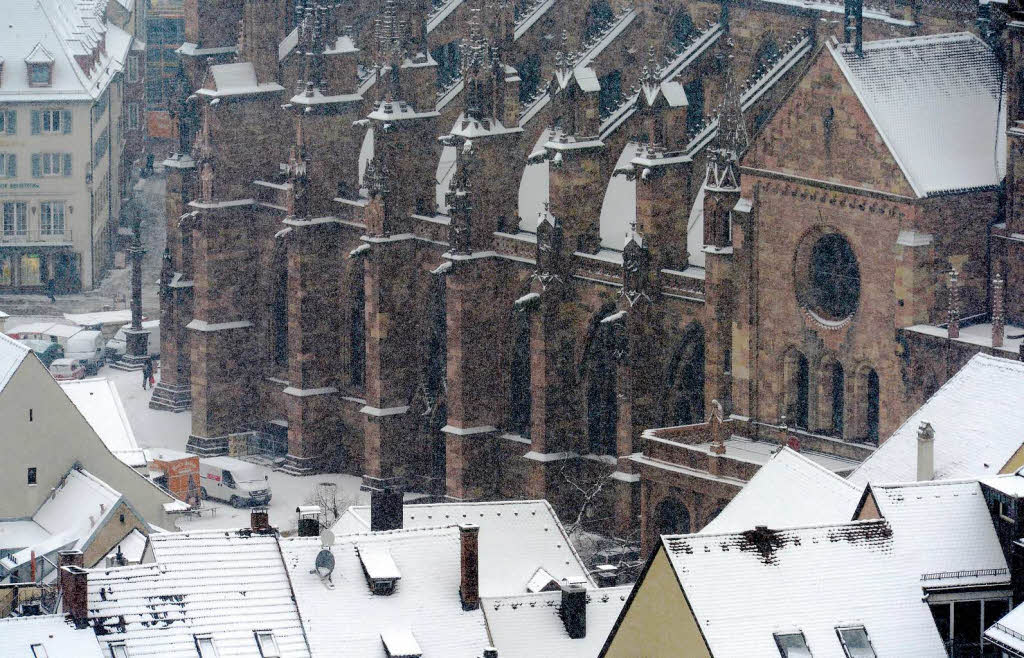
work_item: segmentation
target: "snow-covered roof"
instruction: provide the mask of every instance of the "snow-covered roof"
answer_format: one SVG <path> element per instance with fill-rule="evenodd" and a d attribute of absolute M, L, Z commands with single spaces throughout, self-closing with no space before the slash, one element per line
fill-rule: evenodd
<path fill-rule="evenodd" d="M 482 604 L 493 642 L 500 658 L 534 658 L 540 656 L 594 656 L 598 655 L 629 595 L 632 586 L 615 587 L 589 590 L 587 594 L 586 619 L 586 636 L 579 639 L 569 638 L 560 614 L 561 590 L 505 597 L 484 598 Z"/>
<path fill-rule="evenodd" d="M 558 580 L 582 581 L 592 585 L 587 570 L 570 542 L 554 510 L 546 500 L 529 501 L 504 501 L 469 503 L 409 504 L 404 506 L 403 528 L 417 528 L 454 524 L 473 523 L 480 527 L 479 546 L 480 593 L 484 596 L 499 596 L 526 593 L 527 584 L 540 566 Z M 364 532 L 370 528 L 370 510 L 367 505 L 347 509 L 334 528 L 336 533 Z"/>
<path fill-rule="evenodd" d="M 146 465 L 146 460 L 142 450 L 138 444 L 120 397 L 114 382 L 105 378 L 98 377 L 84 380 L 72 380 L 59 382 L 61 387 L 110 451 L 126 464 L 133 467 L 141 467 Z"/>
<path fill-rule="evenodd" d="M 815 658 L 846 658 L 846 654 L 837 635 L 837 627 L 863 626 L 877 655 L 907 658 L 942 656 L 946 653 L 927 604 L 923 599 L 918 574 L 912 572 L 887 520 L 876 520 L 775 530 L 748 531 L 741 533 L 664 536 L 661 541 L 713 656 L 777 656 L 779 652 L 774 633 L 802 633 Z M 737 627 L 737 619 L 742 619 L 741 633 Z"/>
<path fill-rule="evenodd" d="M 967 32 L 867 42 L 863 47 L 863 56 L 856 55 L 849 47 L 829 44 L 829 50 L 853 88 L 916 194 L 921 197 L 939 193 L 999 185 L 1005 174 L 1005 105 L 1001 107 L 1001 68 L 994 52 L 975 35 Z"/>
<path fill-rule="evenodd" d="M 216 98 L 233 96 L 257 94 L 284 91 L 283 87 L 276 83 L 258 83 L 254 65 L 250 62 L 239 62 L 227 64 L 220 64 L 209 67 L 209 72 L 212 78 L 215 89 L 204 88 L 197 90 L 197 94 Z"/>
<path fill-rule="evenodd" d="M 885 485 L 871 485 L 871 492 L 880 514 L 889 522 L 898 541 L 906 544 L 913 557 L 913 563 L 920 574 L 922 588 L 941 588 L 1008 584 L 1010 580 L 1007 564 L 979 483 L 975 480 L 937 481 Z"/>
<path fill-rule="evenodd" d="M 272 631 L 283 656 L 308 657 L 309 653 L 276 536 L 251 534 L 247 531 L 212 530 L 150 535 L 156 563 L 118 568 L 92 570 L 89 574 L 89 622 L 104 632 L 98 636 L 104 648 L 113 642 L 124 642 L 130 656 L 196 656 L 195 635 L 210 633 L 221 656 L 261 658 L 253 631 L 266 630 Z"/>
<path fill-rule="evenodd" d="M 13 339 L 6 335 L 0 333 L 0 391 L 1 393 L 27 355 L 31 353 L 31 348 L 18 341 Z"/>
<path fill-rule="evenodd" d="M 852 519 L 862 494 L 862 489 L 787 447 L 783 447 L 753 477 L 713 521 L 703 529 L 701 533 L 737 532 L 752 529 L 758 525 L 774 528 L 844 522 Z"/>
<path fill-rule="evenodd" d="M 148 540 L 148 537 L 135 527 L 116 545 L 111 549 L 105 557 L 107 559 L 116 557 L 118 553 L 130 564 L 137 564 L 141 562 L 143 558 Z"/>
<path fill-rule="evenodd" d="M 601 247 L 620 250 L 625 246 L 627 232 L 636 221 L 636 194 L 637 184 L 635 178 L 613 174 L 606 189 L 600 216 L 600 227 Z M 628 167 L 640 150 L 640 145 L 635 142 L 628 142 L 623 149 L 613 171 Z"/>
<path fill-rule="evenodd" d="M 854 484 L 863 485 L 869 482 L 907 482 L 916 480 L 918 428 L 922 422 L 929 422 L 934 430 L 934 479 L 978 478 L 997 474 L 1024 443 L 1024 406 L 1020 405 L 1021 393 L 1024 389 L 1024 363 L 977 353 L 958 373 L 951 378 L 862 464 L 849 478 Z"/>
<path fill-rule="evenodd" d="M 119 310 L 73 314 L 67 313 L 64 314 L 64 318 L 76 325 L 84 327 L 108 324 L 126 324 L 132 322 L 132 312 L 129 308 Z"/>
<path fill-rule="evenodd" d="M 1018 605 L 985 631 L 985 638 L 1001 648 L 1015 651 L 1017 655 L 1024 655 L 1024 605 Z"/>
<path fill-rule="evenodd" d="M 545 158 L 528 161 L 524 168 L 520 184 L 518 198 L 518 211 L 520 219 L 519 229 L 531 232 L 536 230 L 538 215 L 549 201 L 549 161 Z M 543 152 L 545 144 L 551 139 L 552 131 L 548 128 L 543 131 L 533 148 L 533 152 Z"/>
<path fill-rule="evenodd" d="M 90 628 L 78 629 L 62 615 L 45 615 L 39 616 L 15 617 L 0 619 L 0 643 L 7 656 L 31 658 L 35 656 L 46 656 L 50 658 L 104 658 L 95 635 Z M 41 645 L 46 652 L 32 652 L 35 645 Z"/>
<path fill-rule="evenodd" d="M 373 658 L 386 658 L 383 636 L 397 641 L 411 634 L 425 656 L 478 658 L 490 643 L 482 610 L 463 610 L 459 592 L 461 573 L 460 532 L 457 526 L 450 526 L 346 535 L 338 537 L 331 550 L 335 560 L 330 586 L 313 570 L 318 553 L 323 549 L 318 538 L 281 539 L 280 545 L 303 625 L 314 656 Z M 372 548 L 387 549 L 401 573 L 401 579 L 390 595 L 374 595 L 367 582 L 358 552 Z"/>
<path fill-rule="evenodd" d="M 58 101 L 91 100 L 101 95 L 115 74 L 123 70 L 132 39 L 131 35 L 104 18 L 102 13 L 106 3 L 94 3 L 71 0 L 32 0 L 34 1 L 4 3 L 4 19 L 0 23 L 0 57 L 4 62 L 4 73 L 0 85 L 0 101 Z M 46 86 L 30 86 L 27 66 L 35 63 L 52 64 L 51 84 Z M 88 70 L 83 69 L 76 58 L 93 62 Z"/>

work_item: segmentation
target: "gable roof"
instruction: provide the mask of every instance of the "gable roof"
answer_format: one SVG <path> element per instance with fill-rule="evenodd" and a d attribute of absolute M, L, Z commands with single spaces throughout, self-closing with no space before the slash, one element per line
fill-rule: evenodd
<path fill-rule="evenodd" d="M 155 534 L 150 537 L 156 563 L 109 569 L 96 569 L 89 572 L 88 603 L 90 623 L 97 628 L 100 642 L 105 648 L 112 642 L 125 641 L 130 656 L 196 656 L 195 634 L 211 633 L 221 655 L 257 658 L 261 655 L 254 636 L 254 630 L 272 630 L 283 655 L 301 657 L 310 656 L 295 605 L 276 536 L 221 530 L 196 532 Z"/>
<path fill-rule="evenodd" d="M 629 595 L 632 585 L 588 590 L 587 596 L 586 617 L 586 636 L 579 639 L 569 638 L 560 614 L 561 591 L 556 591 L 505 597 L 483 598 L 482 605 L 493 642 L 501 658 L 533 658 L 539 656 L 594 656 L 598 655 Z"/>
<path fill-rule="evenodd" d="M 925 588 L 943 588 L 1000 584 L 1009 584 L 1008 566 L 979 483 L 975 480 L 963 480 L 880 485 L 870 485 L 870 492 L 881 515 L 890 523 L 899 541 L 906 543 Z"/>
<path fill-rule="evenodd" d="M 859 486 L 871 482 L 908 482 L 916 480 L 917 432 L 921 422 L 929 422 L 935 430 L 934 448 L 935 479 L 952 479 L 991 476 L 998 473 L 1024 444 L 1024 406 L 1020 405 L 1021 393 L 1024 389 L 1024 363 L 978 353 L 957 373 L 951 378 L 865 461 L 848 479 Z"/>
<path fill-rule="evenodd" d="M 661 537 L 663 546 L 713 656 L 778 656 L 774 632 L 802 632 L 815 658 L 845 658 L 845 653 L 837 636 L 836 627 L 864 626 L 878 656 L 927 657 L 946 655 L 916 575 L 911 570 L 887 520 L 874 520 L 786 529 Z M 743 619 L 742 632 L 737 632 L 736 619 Z"/>
<path fill-rule="evenodd" d="M 31 353 L 31 348 L 24 344 L 0 333 L 0 392 L 2 392 L 27 355 Z"/>
<path fill-rule="evenodd" d="M 49 658 L 104 658 L 92 629 L 77 629 L 61 615 L 44 615 L 40 616 L 16 617 L 0 619 L 0 645 L 5 649 L 5 655 L 33 658 L 32 646 L 38 644 L 43 646 Z"/>
<path fill-rule="evenodd" d="M 81 380 L 72 380 L 59 382 L 61 387 L 110 451 L 126 464 L 136 468 L 145 466 L 147 462 L 142 450 L 139 446 L 114 382 L 105 378 L 92 378 Z"/>
<path fill-rule="evenodd" d="M 843 522 L 851 520 L 862 493 L 862 489 L 787 447 L 783 447 L 753 477 L 714 520 L 703 529 L 702 533 L 735 532 L 752 529 L 758 524 L 773 528 Z"/>
<path fill-rule="evenodd" d="M 975 35 L 965 32 L 867 42 L 863 47 L 863 56 L 858 56 L 847 46 L 829 42 L 828 49 L 851 85 L 916 194 L 921 197 L 937 194 L 999 185 L 1005 174 L 1005 103 L 1000 87 L 1002 77 L 1000 64 L 992 50 Z"/>
<path fill-rule="evenodd" d="M 466 503 L 412 504 L 404 505 L 403 528 L 433 527 L 440 525 L 471 523 L 480 526 L 479 547 L 480 592 L 482 596 L 499 596 L 526 593 L 527 584 L 541 566 L 557 580 L 581 581 L 593 586 L 587 570 L 572 545 L 554 510 L 546 500 Z M 349 507 L 334 527 L 336 533 L 365 532 L 370 528 L 369 506 Z"/>
<path fill-rule="evenodd" d="M 336 560 L 329 587 L 313 570 L 318 553 L 323 549 L 318 538 L 281 539 L 280 545 L 304 628 L 314 656 L 373 658 L 386 658 L 382 636 L 407 639 L 410 632 L 425 656 L 478 658 L 490 643 L 482 610 L 463 610 L 459 592 L 461 573 L 460 532 L 457 526 L 355 534 L 340 536 L 330 550 Z M 402 576 L 390 595 L 374 595 L 367 582 L 359 552 L 368 550 L 387 551 Z"/>
<path fill-rule="evenodd" d="M 3 78 L 0 82 L 0 101 L 89 100 L 99 97 L 116 74 L 123 70 L 132 40 L 131 35 L 105 19 L 103 12 L 107 2 L 84 2 L 73 0 L 26 0 L 4 4 L 4 19 L 0 24 L 0 57 L 5 61 Z M 53 63 L 53 71 L 50 86 L 34 87 L 29 84 L 27 70 L 28 63 Z M 83 69 L 80 61 L 92 61 L 88 70 Z"/>

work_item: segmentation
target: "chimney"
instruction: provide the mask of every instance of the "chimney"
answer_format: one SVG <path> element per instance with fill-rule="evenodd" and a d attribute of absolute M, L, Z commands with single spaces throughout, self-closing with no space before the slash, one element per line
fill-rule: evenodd
<path fill-rule="evenodd" d="M 570 638 L 579 639 L 586 637 L 586 617 L 587 591 L 584 585 L 576 583 L 567 583 L 562 585 L 562 591 L 560 613 L 563 623 Z"/>
<path fill-rule="evenodd" d="M 392 530 L 401 529 L 403 525 L 403 493 L 386 488 L 382 490 L 374 490 L 371 494 L 371 531 Z"/>
<path fill-rule="evenodd" d="M 298 537 L 318 537 L 320 532 L 320 525 L 319 516 L 321 512 L 321 508 L 316 505 L 309 506 L 300 506 L 295 509 L 298 516 Z"/>
<path fill-rule="evenodd" d="M 992 332 L 992 347 L 995 348 L 1004 346 L 1004 332 L 1005 324 L 1003 308 L 1004 304 L 1003 293 L 1004 283 L 1002 277 L 997 273 L 992 282 L 992 310 L 991 314 Z"/>
<path fill-rule="evenodd" d="M 83 628 L 87 626 L 88 615 L 87 594 L 88 594 L 87 581 L 88 572 L 84 568 L 84 555 L 80 550 L 60 551 L 58 555 L 59 579 L 63 609 L 66 615 L 70 616 L 77 628 Z"/>
<path fill-rule="evenodd" d="M 927 422 L 923 422 L 919 425 L 917 444 L 918 448 L 917 453 L 917 481 L 930 481 L 934 479 L 934 431 L 931 425 Z"/>
<path fill-rule="evenodd" d="M 474 524 L 459 525 L 461 550 L 461 565 L 460 596 L 464 610 L 470 610 L 478 608 L 480 603 L 479 588 L 479 526 Z"/>
<path fill-rule="evenodd" d="M 253 532 L 262 534 L 271 531 L 271 527 L 269 523 L 269 514 L 267 508 L 263 507 L 264 508 L 253 508 L 251 512 L 251 528 Z"/>

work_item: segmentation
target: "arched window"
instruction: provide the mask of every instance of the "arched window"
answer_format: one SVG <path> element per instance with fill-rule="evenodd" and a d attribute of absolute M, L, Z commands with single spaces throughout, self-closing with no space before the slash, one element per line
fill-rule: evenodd
<path fill-rule="evenodd" d="M 687 327 L 673 354 L 669 364 L 666 385 L 666 403 L 663 408 L 663 425 L 687 425 L 704 421 L 705 341 L 705 332 L 701 325 L 694 323 Z"/>
<path fill-rule="evenodd" d="M 674 498 L 667 498 L 657 505 L 654 516 L 656 529 L 659 536 L 664 535 L 687 534 L 691 532 L 691 520 L 689 511 L 683 503 Z"/>
<path fill-rule="evenodd" d="M 279 250 L 275 257 L 275 268 L 273 274 L 273 283 L 271 325 L 271 354 L 274 365 L 280 368 L 287 368 L 289 355 L 288 342 L 288 272 L 286 251 L 287 247 L 282 244 L 277 246 Z"/>
<path fill-rule="evenodd" d="M 784 386 L 783 391 L 783 411 L 787 423 L 798 428 L 807 429 L 809 417 L 809 365 L 806 357 L 796 349 L 791 349 L 785 357 L 783 367 Z"/>
<path fill-rule="evenodd" d="M 832 364 L 830 376 L 831 412 L 831 429 L 834 434 L 840 437 L 843 437 L 844 417 L 845 410 L 844 401 L 845 376 L 842 366 L 837 362 Z"/>
<path fill-rule="evenodd" d="M 531 412 L 530 327 L 530 319 L 528 314 L 524 312 L 516 312 L 513 322 L 515 339 L 510 367 L 509 396 L 509 429 L 520 436 L 528 437 L 530 432 Z"/>
<path fill-rule="evenodd" d="M 688 103 L 686 116 L 687 132 L 695 132 L 700 126 L 704 119 L 704 91 L 702 78 L 696 77 L 690 82 L 684 85 L 684 89 Z"/>
<path fill-rule="evenodd" d="M 867 406 L 866 411 L 867 439 L 871 442 L 877 444 L 879 439 L 879 380 L 876 372 L 873 369 L 869 371 L 867 378 Z"/>
<path fill-rule="evenodd" d="M 583 373 L 586 380 L 585 390 L 587 415 L 588 448 L 591 453 L 601 455 L 617 455 L 616 443 L 618 414 L 617 399 L 617 378 L 615 354 L 620 322 L 600 322 L 614 311 L 614 305 L 609 305 L 592 318 L 584 352 Z"/>
<path fill-rule="evenodd" d="M 584 19 L 584 39 L 588 40 L 604 31 L 614 18 L 614 14 L 608 0 L 594 0 L 590 5 Z"/>
<path fill-rule="evenodd" d="M 691 38 L 694 34 L 696 30 L 692 19 L 685 7 L 680 7 L 673 16 L 669 26 L 669 39 L 673 49 L 681 49 Z"/>
<path fill-rule="evenodd" d="M 518 63 L 517 70 L 521 79 L 519 91 L 520 101 L 524 103 L 531 99 L 536 92 L 541 82 L 541 60 L 539 54 L 535 53 L 529 53 Z"/>

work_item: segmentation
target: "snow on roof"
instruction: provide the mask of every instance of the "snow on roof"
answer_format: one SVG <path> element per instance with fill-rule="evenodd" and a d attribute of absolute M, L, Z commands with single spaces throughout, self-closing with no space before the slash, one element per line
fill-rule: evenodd
<path fill-rule="evenodd" d="M 975 480 L 881 485 L 871 485 L 871 492 L 881 515 L 890 523 L 898 541 L 910 543 L 915 567 L 921 576 L 921 586 L 929 588 L 941 588 L 1009 584 L 1008 566 L 979 483 Z"/>
<path fill-rule="evenodd" d="M 238 62 L 234 63 L 214 65 L 209 67 L 215 89 L 201 88 L 195 93 L 207 96 L 216 97 L 255 94 L 267 92 L 279 92 L 285 89 L 277 83 L 258 83 L 254 66 L 251 62 Z"/>
<path fill-rule="evenodd" d="M 100 377 L 82 380 L 72 380 L 59 382 L 60 386 L 99 436 L 110 451 L 126 464 L 132 467 L 141 467 L 146 465 L 146 460 L 142 450 L 139 446 L 114 382 Z"/>
<path fill-rule="evenodd" d="M 613 174 L 606 189 L 600 217 L 600 227 L 601 247 L 620 250 L 625 246 L 627 232 L 636 221 L 636 179 Z M 640 151 L 640 145 L 635 142 L 628 142 L 623 149 L 613 170 L 627 168 Z"/>
<path fill-rule="evenodd" d="M 574 66 L 577 71 L 590 66 L 621 33 L 632 24 L 639 14 L 636 8 L 632 8 L 627 11 L 615 19 L 615 21 L 605 33 L 593 43 L 591 47 L 584 52 Z"/>
<path fill-rule="evenodd" d="M 0 334 L 0 391 L 1 393 L 27 355 L 31 353 L 31 348 L 15 340 L 4 334 Z"/>
<path fill-rule="evenodd" d="M 996 490 L 1015 498 L 1020 498 L 1024 497 L 1024 474 L 1021 473 L 1023 469 L 1011 474 L 1005 474 L 987 478 L 981 479 L 980 482 Z"/>
<path fill-rule="evenodd" d="M 139 529 L 133 528 L 131 532 L 127 535 L 113 548 L 108 553 L 105 558 L 114 558 L 119 552 L 126 561 L 131 564 L 136 564 L 142 561 L 148 539 Z"/>
<path fill-rule="evenodd" d="M 49 336 L 55 336 L 59 338 L 68 338 L 82 331 L 84 327 L 63 323 L 56 323 L 45 321 L 36 322 L 18 325 L 7 330 L 7 334 L 14 336 L 26 336 L 31 334 L 35 334 Z"/>
<path fill-rule="evenodd" d="M 1020 405 L 1021 393 L 1024 388 L 1024 363 L 977 353 L 958 373 L 951 378 L 862 464 L 848 479 L 861 486 L 870 482 L 907 482 L 916 480 L 917 440 L 918 428 L 922 422 L 929 422 L 935 430 L 934 448 L 935 479 L 952 479 L 988 476 L 998 474 L 1024 442 L 1024 406 Z"/>
<path fill-rule="evenodd" d="M 132 313 L 130 309 L 124 309 L 120 310 L 73 314 L 65 313 L 64 318 L 76 325 L 85 327 L 108 324 L 126 324 L 131 322 L 132 318 Z"/>
<path fill-rule="evenodd" d="M 705 534 L 748 530 L 760 525 L 775 528 L 850 521 L 861 498 L 862 489 L 789 448 L 783 447 L 753 477 L 714 520 L 701 531 Z"/>
<path fill-rule="evenodd" d="M 972 33 L 956 33 L 920 37 L 902 38 L 864 43 L 862 58 L 847 47 L 829 44 L 829 50 L 847 78 L 916 193 L 922 197 L 938 193 L 999 185 L 1005 174 L 1005 106 L 1000 107 L 1002 75 L 998 59 L 989 47 Z"/>
<path fill-rule="evenodd" d="M 594 656 L 598 655 L 629 595 L 632 586 L 615 587 L 589 590 L 587 595 L 586 618 L 586 637 L 578 639 L 569 638 L 560 615 L 561 590 L 507 597 L 483 598 L 482 605 L 493 642 L 501 658 L 533 658 L 539 656 Z"/>
<path fill-rule="evenodd" d="M 519 228 L 533 233 L 536 229 L 538 215 L 549 201 L 549 163 L 546 158 L 538 161 L 528 162 L 524 168 L 520 183 L 518 199 L 518 209 L 520 220 Z M 543 151 L 544 146 L 551 138 L 552 132 L 549 127 L 543 131 L 533 148 L 533 152 Z"/>
<path fill-rule="evenodd" d="M 372 126 L 367 131 L 362 142 L 358 162 L 358 179 L 360 184 L 362 184 L 367 166 L 374 156 L 375 148 L 375 138 Z"/>
<path fill-rule="evenodd" d="M 687 236 L 688 258 L 689 264 L 699 267 L 705 267 L 704 238 L 704 202 L 706 190 L 706 181 L 701 186 L 694 201 L 688 221 Z"/>
<path fill-rule="evenodd" d="M 1007 648 L 1024 654 L 1024 605 L 1018 605 L 985 631 L 985 637 L 1002 648 Z"/>
<path fill-rule="evenodd" d="M 103 18 L 101 5 L 73 0 L 34 0 L 22 2 L 10 2 L 4 4 L 4 19 L 0 24 L 0 57 L 5 61 L 3 78 L 0 82 L 0 101 L 91 100 L 101 95 L 115 74 L 123 70 L 132 39 L 131 35 Z M 47 86 L 30 86 L 27 66 L 35 63 L 53 64 L 51 84 Z M 82 56 L 88 60 L 96 56 L 95 62 L 87 71 L 81 68 L 75 56 Z"/>
<path fill-rule="evenodd" d="M 815 658 L 842 658 L 846 655 L 837 636 L 836 627 L 863 625 L 878 656 L 929 657 L 945 655 L 944 647 L 921 589 L 918 574 L 908 570 L 907 554 L 896 544 L 892 528 L 885 519 L 777 530 L 748 531 L 741 533 L 664 536 L 661 541 L 713 656 L 778 656 L 774 632 L 802 632 Z M 742 632 L 737 632 L 736 619 L 743 619 Z M 784 604 L 780 605 L 780 593 L 784 593 Z"/>
<path fill-rule="evenodd" d="M 336 564 L 331 576 L 332 589 L 312 570 L 318 553 L 323 550 L 317 538 L 282 539 L 280 544 L 304 627 L 314 655 L 339 657 L 382 658 L 386 656 L 382 636 L 391 637 L 409 632 L 414 636 L 424 655 L 475 658 L 490 644 L 483 615 L 480 609 L 464 611 L 459 594 L 461 553 L 459 529 L 453 526 L 444 528 L 422 528 L 340 536 L 331 548 Z M 370 545 L 389 550 L 403 577 L 390 595 L 374 595 L 367 583 L 356 549 L 364 552 Z"/>
<path fill-rule="evenodd" d="M 51 658 L 104 658 L 95 635 L 90 628 L 78 629 L 62 615 L 44 615 L 0 619 L 0 643 L 5 651 L 5 655 L 29 658 L 33 658 L 33 646 L 40 645 L 44 648 L 46 653 L 35 653 L 36 656 L 47 656 Z"/>
<path fill-rule="evenodd" d="M 99 637 L 101 644 L 124 641 L 130 656 L 196 656 L 195 634 L 210 633 L 221 655 L 255 658 L 262 656 L 253 633 L 257 630 L 272 631 L 283 656 L 308 657 L 309 653 L 276 537 L 272 535 L 252 535 L 247 531 L 212 530 L 150 535 L 156 563 L 119 568 L 91 570 L 89 574 L 89 622 L 104 632 Z"/>
<path fill-rule="evenodd" d="M 444 146 L 439 160 L 435 178 L 437 182 L 435 189 L 435 198 L 438 209 L 443 214 L 448 213 L 448 207 L 446 199 L 446 195 L 450 189 L 456 168 L 457 151 L 455 146 Z"/>
<path fill-rule="evenodd" d="M 484 596 L 497 596 L 523 593 L 538 567 L 542 567 L 558 580 L 582 581 L 592 584 L 586 569 L 569 540 L 553 509 L 546 500 L 530 501 L 505 501 L 470 503 L 408 504 L 404 506 L 403 528 L 418 528 L 452 524 L 474 523 L 480 526 L 479 547 L 480 593 Z M 349 507 L 334 528 L 339 533 L 361 529 L 364 533 L 370 526 L 369 506 Z M 403 569 L 403 582 L 409 575 Z"/>
<path fill-rule="evenodd" d="M 593 68 L 587 67 L 580 67 L 574 70 L 574 77 L 581 90 L 585 92 L 600 92 L 600 85 L 596 72 Z"/>

